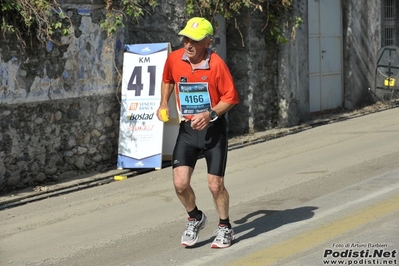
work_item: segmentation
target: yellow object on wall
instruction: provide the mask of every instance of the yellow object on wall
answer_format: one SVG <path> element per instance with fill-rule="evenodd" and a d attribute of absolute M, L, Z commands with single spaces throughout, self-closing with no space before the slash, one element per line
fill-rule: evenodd
<path fill-rule="evenodd" d="M 393 78 L 386 78 L 384 81 L 384 85 L 388 87 L 389 85 L 389 87 L 393 87 L 395 84 L 395 79 Z"/>

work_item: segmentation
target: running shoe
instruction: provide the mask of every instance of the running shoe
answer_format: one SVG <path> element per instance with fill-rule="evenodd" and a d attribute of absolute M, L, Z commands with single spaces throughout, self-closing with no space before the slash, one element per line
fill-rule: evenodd
<path fill-rule="evenodd" d="M 222 225 L 222 224 L 218 226 L 218 228 L 214 233 L 216 236 L 213 242 L 212 243 L 211 248 L 226 248 L 230 246 L 231 246 L 232 240 L 234 240 L 234 233 L 233 229 L 229 229 L 227 225 Z"/>
<path fill-rule="evenodd" d="M 185 230 L 181 239 L 181 244 L 184 246 L 192 246 L 196 244 L 198 240 L 198 234 L 200 230 L 204 228 L 207 222 L 207 218 L 204 213 L 202 213 L 202 217 L 199 221 L 194 218 L 188 218 L 188 222 Z"/>

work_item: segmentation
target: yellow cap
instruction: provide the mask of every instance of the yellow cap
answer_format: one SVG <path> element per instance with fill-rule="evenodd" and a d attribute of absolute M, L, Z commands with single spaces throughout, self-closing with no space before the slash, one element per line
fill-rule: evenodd
<path fill-rule="evenodd" d="M 204 18 L 198 17 L 194 17 L 187 22 L 186 26 L 183 30 L 179 32 L 179 35 L 185 36 L 195 41 L 199 41 L 203 40 L 206 36 L 211 37 L 212 37 L 213 33 L 213 29 L 212 25 L 209 21 Z"/>

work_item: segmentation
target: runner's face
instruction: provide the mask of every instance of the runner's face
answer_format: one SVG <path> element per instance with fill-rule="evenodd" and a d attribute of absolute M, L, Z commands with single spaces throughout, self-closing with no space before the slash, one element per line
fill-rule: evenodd
<path fill-rule="evenodd" d="M 190 60 L 193 60 L 202 59 L 204 53 L 205 53 L 211 42 L 211 41 L 212 40 L 207 37 L 200 41 L 195 41 L 187 37 L 183 37 L 183 41 L 186 55 Z"/>

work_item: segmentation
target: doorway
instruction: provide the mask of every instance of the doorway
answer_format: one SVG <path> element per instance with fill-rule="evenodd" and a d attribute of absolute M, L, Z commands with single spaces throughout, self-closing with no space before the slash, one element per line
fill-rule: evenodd
<path fill-rule="evenodd" d="M 311 113 L 337 108 L 343 105 L 342 65 L 342 15 L 341 0 L 308 0 L 309 56 L 309 101 Z"/>

